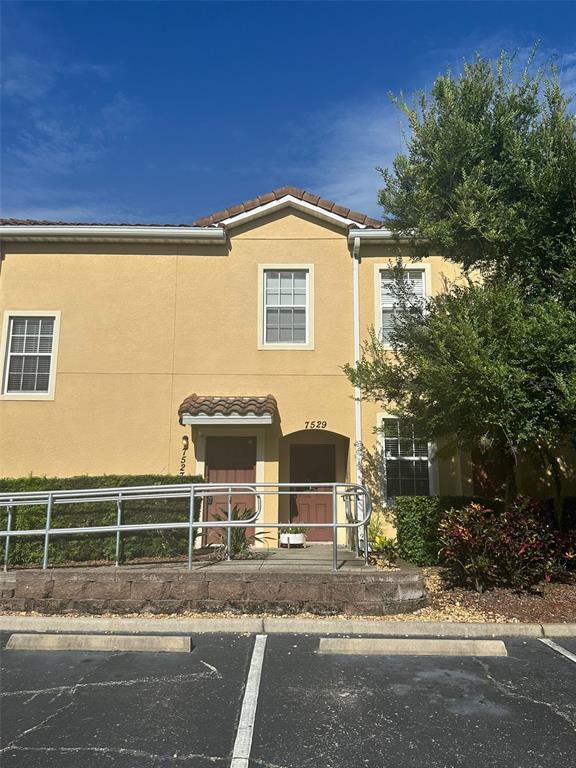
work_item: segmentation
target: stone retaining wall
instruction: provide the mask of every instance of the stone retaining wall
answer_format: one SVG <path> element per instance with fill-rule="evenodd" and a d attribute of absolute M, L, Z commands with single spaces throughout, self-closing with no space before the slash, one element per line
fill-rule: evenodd
<path fill-rule="evenodd" d="M 163 568 L 110 568 L 104 567 L 13 571 L 0 575 L 0 610 L 33 611 L 48 613 L 85 612 L 97 614 L 105 612 L 122 613 L 148 612 L 174 614 L 186 611 L 211 611 L 230 610 L 249 613 L 267 612 L 288 613 L 310 612 L 320 614 L 344 613 L 363 615 L 377 615 L 411 611 L 423 606 L 427 600 L 421 573 L 416 570 L 376 572 L 335 573 L 253 572 L 197 570 L 192 571 Z"/>

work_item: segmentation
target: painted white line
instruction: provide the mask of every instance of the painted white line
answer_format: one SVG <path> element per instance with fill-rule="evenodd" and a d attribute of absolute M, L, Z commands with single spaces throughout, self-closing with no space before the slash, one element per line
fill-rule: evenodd
<path fill-rule="evenodd" d="M 570 660 L 576 664 L 576 654 L 571 652 L 549 639 L 545 638 L 538 638 L 540 641 L 552 649 Z"/>
<path fill-rule="evenodd" d="M 253 735 L 254 726 L 265 648 L 267 639 L 267 635 L 257 635 L 256 637 L 241 710 L 237 733 L 232 755 L 231 768 L 248 768 Z"/>

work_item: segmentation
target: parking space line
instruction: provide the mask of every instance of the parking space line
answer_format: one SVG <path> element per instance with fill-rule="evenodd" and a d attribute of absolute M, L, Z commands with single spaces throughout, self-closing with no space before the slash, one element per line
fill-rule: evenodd
<path fill-rule="evenodd" d="M 553 641 L 547 638 L 538 638 L 541 642 L 560 654 L 567 658 L 576 664 L 576 655 L 559 645 Z"/>
<path fill-rule="evenodd" d="M 232 755 L 231 768 L 248 768 L 253 735 L 254 726 L 265 648 L 267 639 L 267 635 L 257 635 L 256 637 L 241 710 L 237 733 Z"/>

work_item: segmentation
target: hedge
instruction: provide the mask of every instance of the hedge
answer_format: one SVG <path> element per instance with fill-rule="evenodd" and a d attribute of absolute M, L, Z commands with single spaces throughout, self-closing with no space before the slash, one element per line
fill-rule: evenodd
<path fill-rule="evenodd" d="M 463 508 L 472 502 L 477 502 L 492 507 L 494 503 L 478 497 L 460 496 L 405 496 L 396 498 L 393 513 L 397 534 L 399 556 L 403 559 L 420 566 L 430 566 L 439 564 L 439 553 L 441 546 L 439 535 L 439 525 L 447 511 L 453 508 Z"/>
<path fill-rule="evenodd" d="M 29 477 L 19 478 L 0 478 L 0 493 L 16 492 L 172 484 L 201 483 L 203 478 L 195 476 L 151 475 L 105 475 L 101 476 L 80 476 L 64 478 Z M 93 534 L 87 535 L 53 537 L 49 544 L 49 564 L 57 564 L 115 560 L 115 534 Z M 135 534 L 124 533 L 121 540 L 123 561 L 141 558 L 171 558 L 187 553 L 188 533 L 186 529 L 142 532 Z M 53 506 L 52 527 L 75 527 L 116 524 L 116 502 L 99 502 L 86 504 L 60 504 Z M 189 500 L 184 499 L 129 501 L 123 503 L 123 522 L 128 523 L 183 521 L 189 520 Z M 42 563 L 44 541 L 40 538 L 21 537 L 10 540 L 9 564 L 36 567 Z M 46 506 L 13 507 L 12 529 L 41 529 L 45 524 Z M 7 510 L 3 507 L 0 511 L 0 529 L 6 529 Z M 197 520 L 200 512 L 200 499 L 194 511 Z"/>

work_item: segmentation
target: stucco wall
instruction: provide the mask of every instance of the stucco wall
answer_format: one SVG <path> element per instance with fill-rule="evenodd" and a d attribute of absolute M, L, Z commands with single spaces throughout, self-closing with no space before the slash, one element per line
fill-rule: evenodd
<path fill-rule="evenodd" d="M 345 479 L 354 480 L 354 392 L 340 369 L 353 359 L 352 261 L 346 230 L 300 212 L 283 210 L 230 230 L 227 245 L 88 244 L 4 243 L 0 272 L 0 310 L 60 310 L 61 317 L 54 401 L 0 400 L 0 476 L 178 472 L 184 435 L 191 430 L 178 424 L 178 405 L 193 392 L 208 395 L 274 394 L 278 402 L 281 423 L 263 430 L 261 479 L 272 483 L 278 480 L 278 439 L 304 429 L 306 420 L 326 421 L 326 429 L 350 439 Z M 314 265 L 314 349 L 259 350 L 258 275 L 260 264 Z M 397 247 L 362 245 L 360 271 L 361 337 L 376 321 L 375 266 L 395 262 Z M 439 491 L 452 494 L 470 493 L 470 472 L 464 457 L 455 454 L 438 460 Z M 426 261 L 433 293 L 442 289 L 443 279 L 458 279 L 458 269 L 435 256 Z M 363 442 L 372 444 L 380 406 L 363 402 Z M 202 469 L 195 433 L 193 447 L 187 456 L 187 470 Z M 269 499 L 265 519 L 276 519 L 276 504 Z"/>
<path fill-rule="evenodd" d="M 181 454 L 181 436 L 186 430 L 178 425 L 177 406 L 193 391 L 205 394 L 274 394 L 278 400 L 283 435 L 304 428 L 305 420 L 324 419 L 332 431 L 353 435 L 353 405 L 350 388 L 340 369 L 353 356 L 351 260 L 344 232 L 302 214 L 279 213 L 233 231 L 228 246 L 109 245 L 101 244 L 5 244 L 0 285 L 0 307 L 4 310 L 61 310 L 61 319 L 55 397 L 54 401 L 0 401 L 0 475 L 9 476 L 29 474 L 65 475 L 88 472 L 177 472 Z M 315 350 L 258 350 L 258 265 L 264 263 L 314 264 L 315 282 Z"/>

